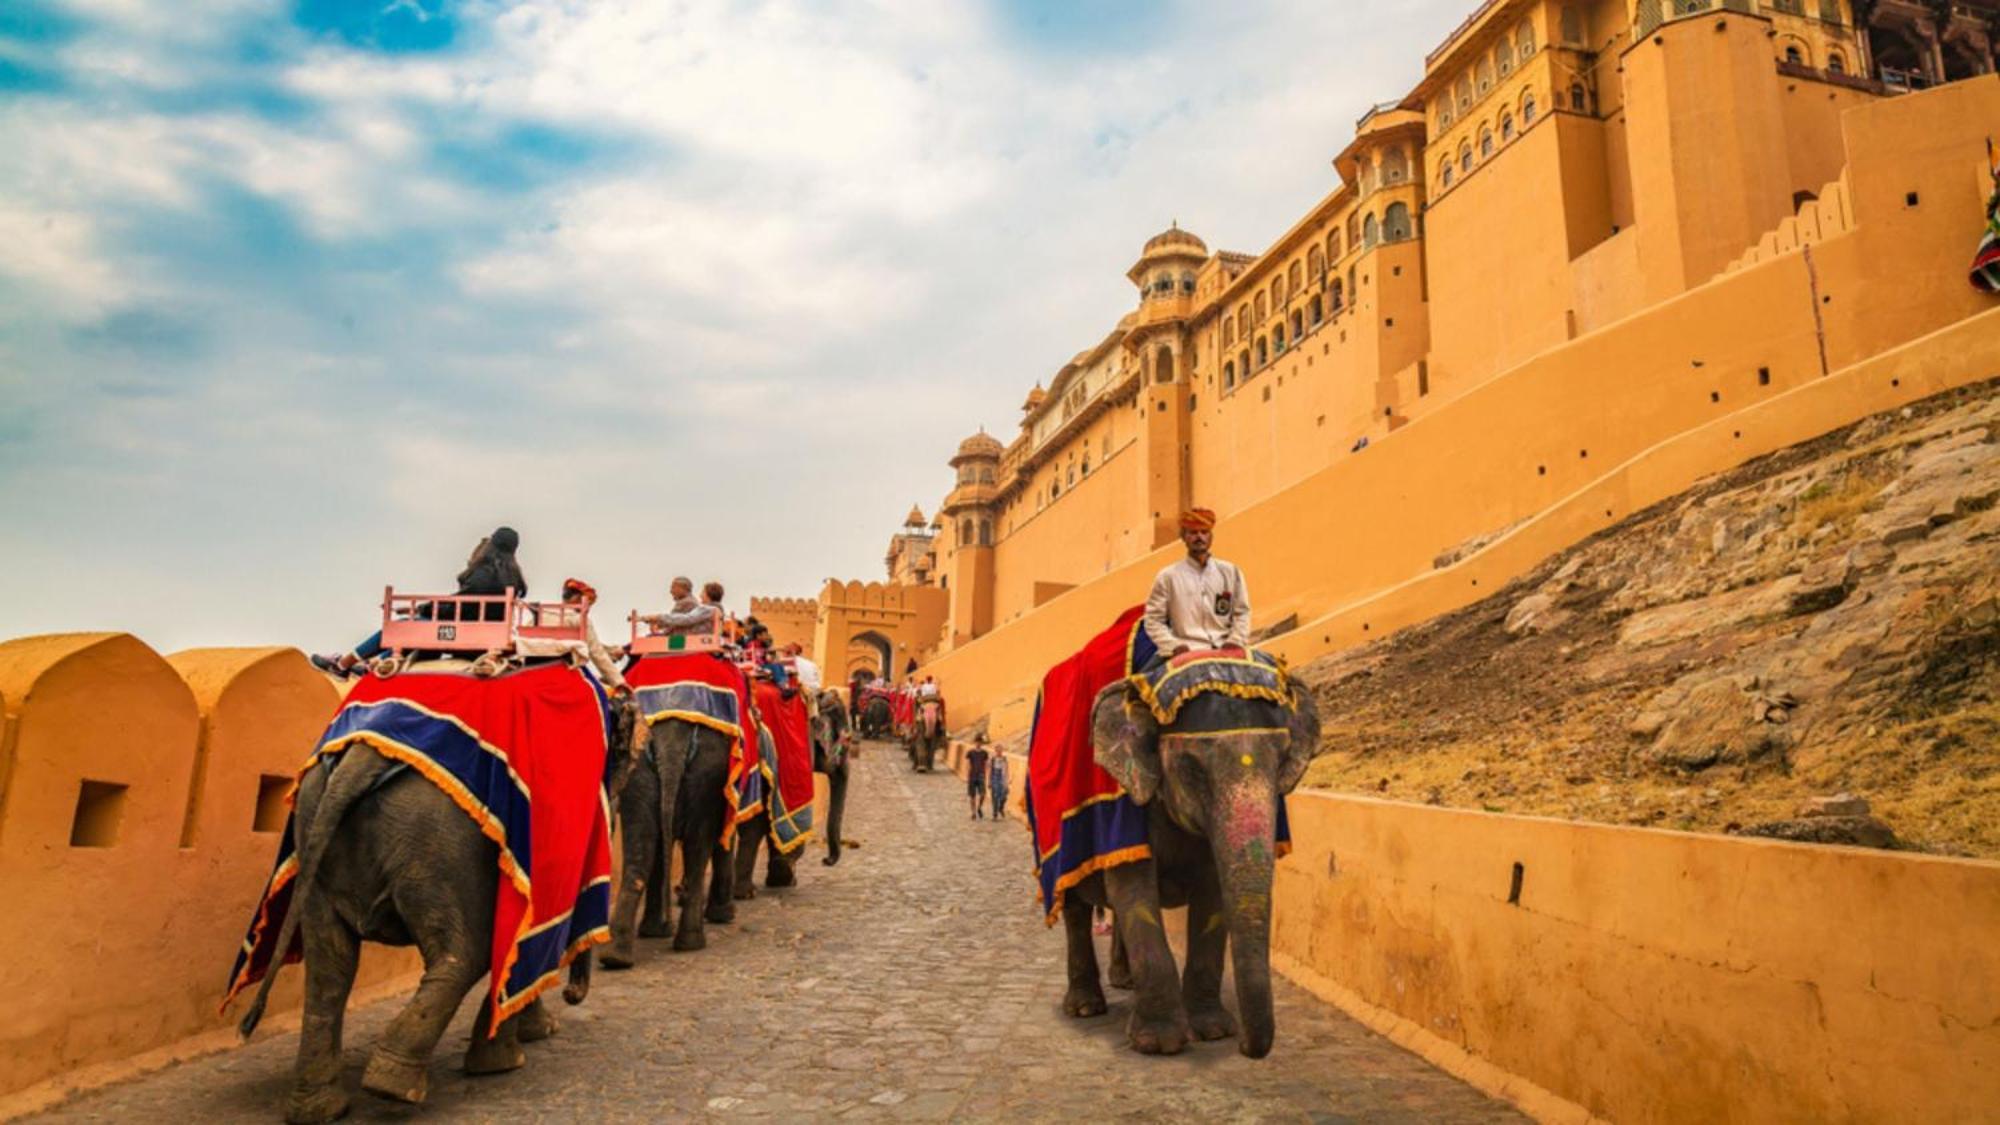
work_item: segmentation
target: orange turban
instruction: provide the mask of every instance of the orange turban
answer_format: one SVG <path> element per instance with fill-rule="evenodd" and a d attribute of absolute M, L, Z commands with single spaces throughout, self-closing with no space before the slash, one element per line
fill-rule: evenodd
<path fill-rule="evenodd" d="M 597 593 L 594 588 L 587 583 L 580 579 L 572 577 L 565 581 L 562 588 L 565 599 L 573 593 L 584 599 L 596 599 Z"/>
<path fill-rule="evenodd" d="M 1193 508 L 1182 513 L 1180 517 L 1180 527 L 1184 530 L 1212 530 L 1216 524 L 1217 516 L 1212 510 L 1204 508 Z"/>

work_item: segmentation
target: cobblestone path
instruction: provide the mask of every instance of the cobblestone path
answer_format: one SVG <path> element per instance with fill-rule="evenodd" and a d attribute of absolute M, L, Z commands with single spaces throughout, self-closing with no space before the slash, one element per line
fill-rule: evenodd
<path fill-rule="evenodd" d="M 347 1080 L 357 1121 L 788 1120 L 1158 1120 L 1170 1116 L 1207 1120 L 1426 1122 L 1519 1120 L 1518 1116 L 1277 978 L 1277 1046 L 1265 1061 L 1245 1060 L 1230 1041 L 1194 1045 L 1180 1057 L 1142 1058 L 1123 1046 L 1130 995 L 1111 989 L 1108 1015 L 1076 1022 L 1058 1011 L 1065 985 L 1061 928 L 1045 929 L 1031 901 L 1030 849 L 1021 823 L 969 820 L 962 783 L 948 774 L 913 775 L 896 748 L 874 744 L 857 764 L 846 831 L 863 844 L 830 870 L 813 844 L 798 886 L 741 903 L 737 925 L 711 928 L 708 950 L 674 955 L 665 941 L 644 942 L 639 966 L 621 974 L 599 972 L 587 1005 L 568 1008 L 550 995 L 563 1027 L 554 1039 L 528 1047 L 528 1066 L 511 1074 L 468 1080 L 458 1068 L 475 1004 L 467 1003 L 433 1061 L 428 1105 L 415 1109 L 377 1101 L 357 1089 L 367 1050 L 401 1000 L 378 1003 L 349 1015 Z M 213 1122 L 279 1119 L 296 1040 L 283 1033 L 77 1098 L 36 1120 Z"/>

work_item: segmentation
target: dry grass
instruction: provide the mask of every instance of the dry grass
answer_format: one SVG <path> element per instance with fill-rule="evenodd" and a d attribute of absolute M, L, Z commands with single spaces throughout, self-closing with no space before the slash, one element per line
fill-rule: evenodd
<path fill-rule="evenodd" d="M 1872 461 L 1857 464 L 1836 477 L 1817 482 L 1799 496 L 1790 529 L 1797 540 L 1806 540 L 1823 527 L 1831 527 L 1836 535 L 1846 535 L 1895 475 L 1893 470 L 1879 462 Z"/>

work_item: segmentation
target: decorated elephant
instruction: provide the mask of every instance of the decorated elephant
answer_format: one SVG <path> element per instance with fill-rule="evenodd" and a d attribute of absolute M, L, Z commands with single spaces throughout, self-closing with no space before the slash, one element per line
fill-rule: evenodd
<path fill-rule="evenodd" d="M 625 969 L 635 962 L 635 936 L 664 937 L 672 931 L 675 951 L 693 951 L 706 947 L 704 921 L 727 924 L 735 918 L 731 893 L 735 869 L 723 840 L 725 827 L 734 813 L 727 794 L 734 737 L 715 727 L 679 718 L 662 718 L 652 723 L 643 749 L 627 759 L 615 781 L 622 846 L 622 871 L 611 919 L 611 945 L 600 955 L 606 969 Z M 677 930 L 672 927 L 671 853 L 678 842 L 682 861 L 681 911 Z"/>
<path fill-rule="evenodd" d="M 1164 725 L 1138 685 L 1123 679 L 1097 693 L 1090 717 L 1094 757 L 1144 813 L 1147 858 L 1104 868 L 1068 888 L 1064 902 L 1069 984 L 1063 1008 L 1074 1017 L 1100 1014 L 1107 1010 L 1090 932 L 1091 906 L 1111 907 L 1137 994 L 1127 1030 L 1131 1045 L 1143 1053 L 1177 1053 L 1191 1039 L 1214 1040 L 1237 1034 L 1237 1022 L 1221 1001 L 1225 948 L 1232 957 L 1237 1005 L 1244 1026 L 1239 1050 L 1256 1059 L 1268 1054 L 1275 1034 L 1269 960 L 1274 865 L 1279 853 L 1282 797 L 1297 787 L 1319 747 L 1319 718 L 1310 691 L 1290 684 L 1288 703 L 1211 691 L 1183 700 Z M 1186 968 L 1178 972 L 1163 925 L 1162 909 L 1186 906 Z"/>
<path fill-rule="evenodd" d="M 861 710 L 859 726 L 862 737 L 878 739 L 889 737 L 894 729 L 894 712 L 890 700 L 878 694 L 867 696 L 860 705 Z"/>
<path fill-rule="evenodd" d="M 938 751 L 943 747 L 947 737 L 943 700 L 928 696 L 917 701 L 909 735 L 909 753 L 913 769 L 924 774 L 934 771 Z"/>
<path fill-rule="evenodd" d="M 850 776 L 851 758 L 855 752 L 849 714 L 838 691 L 828 690 L 819 693 L 813 727 L 814 771 L 827 776 L 829 793 L 827 823 L 823 826 L 828 853 L 821 862 L 830 867 L 839 862 L 842 846 L 840 835 Z"/>
<path fill-rule="evenodd" d="M 778 888 L 796 885 L 795 858 L 813 829 L 815 760 L 812 721 L 804 698 L 795 687 L 761 678 L 752 686 L 758 745 L 739 796 L 733 891 L 735 899 L 755 898 L 754 870 L 759 852 L 769 850 L 765 887 Z"/>

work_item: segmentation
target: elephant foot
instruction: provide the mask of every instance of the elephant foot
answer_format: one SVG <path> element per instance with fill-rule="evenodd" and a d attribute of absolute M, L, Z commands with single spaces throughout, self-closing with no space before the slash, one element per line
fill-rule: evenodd
<path fill-rule="evenodd" d="M 1072 984 L 1065 995 L 1061 1009 L 1066 1015 L 1076 1018 L 1086 1018 L 1104 1014 L 1108 1009 L 1106 1000 L 1100 988 L 1093 985 L 1088 987 Z"/>
<path fill-rule="evenodd" d="M 1128 964 L 1114 959 L 1106 975 L 1107 982 L 1111 987 L 1122 990 L 1129 991 L 1135 988 L 1135 980 Z"/>
<path fill-rule="evenodd" d="M 548 1039 L 558 1034 L 560 1030 L 559 1020 L 538 1000 L 522 1011 L 517 1020 L 517 1037 L 520 1043 L 537 1042 Z"/>
<path fill-rule="evenodd" d="M 722 925 L 734 924 L 736 912 L 733 902 L 707 907 L 703 914 L 704 920 L 710 923 Z"/>
<path fill-rule="evenodd" d="M 705 932 L 701 930 L 691 930 L 676 934 L 672 949 L 676 952 L 690 952 L 705 949 L 706 943 Z"/>
<path fill-rule="evenodd" d="M 1235 1036 L 1238 1030 L 1235 1018 L 1226 1010 L 1218 1006 L 1207 1010 L 1191 1010 L 1188 1014 L 1188 1023 L 1194 1037 L 1202 1042 L 1214 1041 Z"/>
<path fill-rule="evenodd" d="M 796 885 L 796 876 L 790 871 L 773 871 L 768 873 L 764 885 L 768 888 L 788 888 Z"/>
<path fill-rule="evenodd" d="M 319 1125 L 336 1120 L 347 1114 L 350 1104 L 348 1095 L 337 1082 L 333 1084 L 307 1087 L 294 1087 L 287 1099 L 285 1107 L 285 1121 L 290 1125 Z"/>
<path fill-rule="evenodd" d="M 598 953 L 598 963 L 606 970 L 617 971 L 629 969 L 635 964 L 635 951 L 630 937 L 622 939 L 616 939 Z"/>
<path fill-rule="evenodd" d="M 370 1056 L 361 1081 L 362 1088 L 369 1093 L 391 1100 L 411 1104 L 420 1104 L 426 1100 L 428 1087 L 427 1061 L 414 1062 L 398 1058 L 378 1047 Z"/>
<path fill-rule="evenodd" d="M 754 899 L 756 895 L 756 888 L 746 880 L 744 884 L 737 886 L 734 891 L 734 898 L 739 901 Z"/>
<path fill-rule="evenodd" d="M 647 939 L 658 939 L 672 936 L 674 930 L 663 920 L 657 921 L 649 920 L 639 925 L 638 936 Z"/>
<path fill-rule="evenodd" d="M 1146 1019 L 1135 1009 L 1128 1025 L 1128 1039 L 1133 1049 L 1143 1054 L 1174 1055 L 1184 1050 L 1191 1038 L 1191 1030 L 1186 1015 L 1178 1010 L 1164 1019 Z"/>
<path fill-rule="evenodd" d="M 525 1054 L 518 1042 L 503 1036 L 491 1038 L 476 1033 L 465 1055 L 463 1065 L 466 1074 L 475 1076 L 503 1073 L 521 1068 L 525 1062 Z"/>

